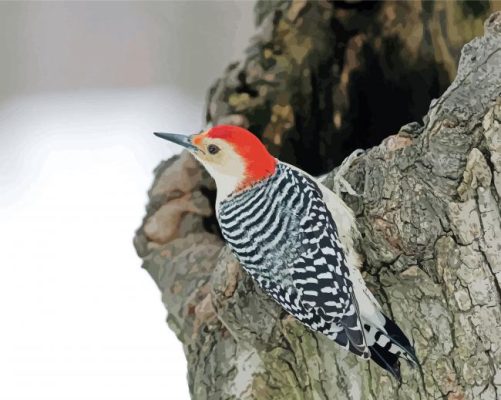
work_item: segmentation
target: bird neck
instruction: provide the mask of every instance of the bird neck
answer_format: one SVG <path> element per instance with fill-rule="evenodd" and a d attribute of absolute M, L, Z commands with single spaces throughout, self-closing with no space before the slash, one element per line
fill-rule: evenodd
<path fill-rule="evenodd" d="M 260 165 L 255 164 L 253 165 L 247 165 L 246 172 L 243 176 L 238 177 L 234 175 L 224 174 L 219 171 L 213 171 L 209 170 L 216 182 L 217 189 L 216 206 L 217 211 L 220 203 L 233 195 L 237 194 L 249 189 L 273 175 L 276 171 L 278 163 L 278 160 L 270 156 L 272 160 Z"/>
<path fill-rule="evenodd" d="M 244 178 L 239 182 L 234 191 L 239 192 L 245 190 L 262 181 L 266 179 L 275 173 L 277 165 L 277 160 L 269 154 L 265 154 L 267 155 L 258 158 L 254 158 L 246 163 L 245 172 Z"/>

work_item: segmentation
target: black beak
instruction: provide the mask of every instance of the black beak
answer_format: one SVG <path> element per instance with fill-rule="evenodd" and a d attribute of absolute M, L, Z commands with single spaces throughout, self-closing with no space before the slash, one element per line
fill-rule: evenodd
<path fill-rule="evenodd" d="M 184 147 L 192 151 L 198 150 L 198 148 L 192 144 L 190 136 L 181 135 L 181 134 L 166 133 L 162 133 L 154 132 L 156 136 L 174 143 Z"/>

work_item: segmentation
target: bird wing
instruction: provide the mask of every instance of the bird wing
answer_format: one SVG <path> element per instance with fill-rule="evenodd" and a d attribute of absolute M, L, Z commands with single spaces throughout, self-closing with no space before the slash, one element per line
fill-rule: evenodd
<path fill-rule="evenodd" d="M 294 177 L 297 189 L 300 193 L 302 208 L 296 217 L 298 224 L 300 247 L 299 254 L 290 267 L 290 273 L 301 302 L 308 309 L 313 309 L 325 320 L 342 326 L 351 350 L 359 355 L 368 356 L 368 350 L 361 321 L 359 315 L 358 305 L 355 297 L 348 267 L 346 263 L 344 251 L 338 235 L 337 227 L 323 199 L 322 193 L 318 186 L 313 180 L 297 171 L 291 170 Z"/>

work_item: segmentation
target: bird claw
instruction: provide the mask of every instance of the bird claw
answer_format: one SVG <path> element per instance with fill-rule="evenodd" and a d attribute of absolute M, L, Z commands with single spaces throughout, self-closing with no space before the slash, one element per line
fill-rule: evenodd
<path fill-rule="evenodd" d="M 342 191 L 356 197 L 362 196 L 356 192 L 353 188 L 346 180 L 344 176 L 352 164 L 354 160 L 366 152 L 362 149 L 356 149 L 343 161 L 333 179 L 333 190 L 336 194 L 341 195 Z"/>
<path fill-rule="evenodd" d="M 340 177 L 339 180 L 339 190 L 338 194 L 340 194 L 340 192 L 345 192 L 353 196 L 360 197 L 360 196 L 346 180 L 344 177 Z"/>

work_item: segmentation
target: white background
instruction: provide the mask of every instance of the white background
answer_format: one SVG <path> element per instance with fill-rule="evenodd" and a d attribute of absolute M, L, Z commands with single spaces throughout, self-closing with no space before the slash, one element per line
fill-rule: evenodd
<path fill-rule="evenodd" d="M 150 134 L 156 130 L 192 133 L 202 128 L 206 90 L 230 62 L 239 58 L 254 29 L 251 2 L 189 2 L 177 3 L 0 3 L 0 400 L 145 399 L 188 399 L 185 358 L 180 344 L 165 323 L 166 312 L 155 284 L 142 268 L 131 243 L 142 217 L 154 166 L 176 151 Z"/>

